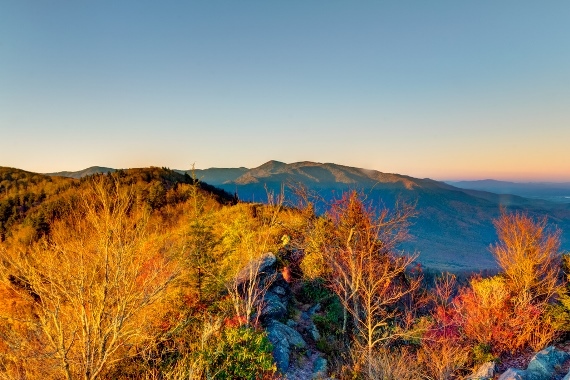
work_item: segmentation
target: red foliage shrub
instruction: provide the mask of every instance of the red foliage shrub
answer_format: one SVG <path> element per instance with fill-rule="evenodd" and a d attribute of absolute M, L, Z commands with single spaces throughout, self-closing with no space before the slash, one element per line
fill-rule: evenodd
<path fill-rule="evenodd" d="M 511 292 L 503 278 L 498 276 L 487 279 L 475 279 L 471 281 L 471 286 L 463 290 L 454 302 L 456 312 L 460 319 L 460 323 L 463 335 L 475 345 L 480 344 L 489 346 L 496 355 L 507 352 L 515 352 L 530 346 L 536 349 L 542 349 L 554 336 L 556 330 L 544 320 L 546 304 L 521 304 Z"/>

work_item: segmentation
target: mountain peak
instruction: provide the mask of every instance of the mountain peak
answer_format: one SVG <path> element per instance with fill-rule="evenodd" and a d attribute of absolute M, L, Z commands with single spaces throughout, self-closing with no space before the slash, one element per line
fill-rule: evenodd
<path fill-rule="evenodd" d="M 355 186 L 365 188 L 370 188 L 379 183 L 399 183 L 407 189 L 411 189 L 418 185 L 418 180 L 405 176 L 383 173 L 373 170 L 369 170 L 329 163 L 323 163 L 308 161 L 302 161 L 289 164 L 273 160 L 267 162 L 260 166 L 249 170 L 232 182 L 239 185 L 244 185 L 258 183 L 303 183 L 307 185 L 312 184 L 328 188 L 336 188 L 350 186 Z"/>
<path fill-rule="evenodd" d="M 274 160 L 271 160 L 267 162 L 256 168 L 254 168 L 254 170 L 257 169 L 266 170 L 282 168 L 288 165 L 286 163 Z"/>
<path fill-rule="evenodd" d="M 83 177 L 101 173 L 105 174 L 107 173 L 116 171 L 116 169 L 105 167 L 93 166 L 76 172 L 66 171 L 51 173 L 45 173 L 45 175 L 52 176 L 58 176 L 65 177 L 74 178 L 78 179 Z"/>

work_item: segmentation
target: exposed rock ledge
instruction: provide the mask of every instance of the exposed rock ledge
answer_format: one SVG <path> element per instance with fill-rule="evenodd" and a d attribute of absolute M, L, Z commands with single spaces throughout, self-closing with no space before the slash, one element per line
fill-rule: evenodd
<path fill-rule="evenodd" d="M 535 354 L 530 361 L 526 369 L 522 369 L 508 368 L 499 378 L 499 380 L 543 380 L 560 379 L 564 373 L 559 372 L 565 362 L 570 359 L 570 354 L 551 346 Z M 495 368 L 494 363 L 488 362 L 479 367 L 473 374 L 466 378 L 466 380 L 492 380 L 495 373 Z M 570 372 L 563 377 L 563 380 L 570 380 Z"/>

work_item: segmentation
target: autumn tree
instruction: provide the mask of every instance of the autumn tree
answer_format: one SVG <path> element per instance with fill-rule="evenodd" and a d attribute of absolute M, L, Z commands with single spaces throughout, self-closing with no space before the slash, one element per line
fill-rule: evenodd
<path fill-rule="evenodd" d="M 134 202 L 133 191 L 106 176 L 98 176 L 91 180 L 90 186 L 76 201 L 69 215 L 54 223 L 49 237 L 29 246 L 3 247 L 1 268 L 4 283 L 27 300 L 32 311 L 26 315 L 3 315 L 4 320 L 15 323 L 16 319 L 27 327 L 15 332 L 7 344 L 11 347 L 28 347 L 28 350 L 15 350 L 14 362 L 20 359 L 24 369 L 40 368 L 44 378 L 99 379 L 121 360 L 137 354 L 148 347 L 153 337 L 152 321 L 157 317 L 157 304 L 177 274 L 177 268 L 165 240 L 151 225 L 148 214 Z"/>
<path fill-rule="evenodd" d="M 477 346 L 486 348 L 496 355 L 530 347 L 536 350 L 542 349 L 555 338 L 560 327 L 560 318 L 566 318 L 566 313 L 558 314 L 552 312 L 554 303 L 563 293 L 559 271 L 561 255 L 559 251 L 560 243 L 560 231 L 548 227 L 546 217 L 536 220 L 524 213 L 507 213 L 503 211 L 498 219 L 494 221 L 499 241 L 491 246 L 491 250 L 503 272 L 497 276 L 485 279 L 473 278 L 470 282 L 470 286 L 462 290 L 455 303 L 464 335 Z"/>
<path fill-rule="evenodd" d="M 373 377 L 373 358 L 375 350 L 381 345 L 394 339 L 396 335 L 394 329 L 403 313 L 397 304 L 418 287 L 419 282 L 406 275 L 406 269 L 416 257 L 399 254 L 396 249 L 398 244 L 406 238 L 409 219 L 415 212 L 411 206 L 398 206 L 393 210 L 384 209 L 379 211 L 366 207 L 357 192 L 351 192 L 334 204 L 327 214 L 330 226 L 329 239 L 322 242 L 322 254 L 329 267 L 329 281 L 332 288 L 339 297 L 345 309 L 343 329 L 346 330 L 347 312 L 352 316 L 354 334 L 364 353 L 369 377 Z M 319 228 L 318 233 L 321 237 L 323 233 Z"/>
<path fill-rule="evenodd" d="M 559 282 L 560 254 L 560 230 L 548 230 L 546 217 L 536 221 L 525 213 L 513 213 L 509 214 L 503 211 L 500 217 L 494 222 L 498 236 L 498 241 L 491 249 L 506 277 L 510 288 L 516 293 L 520 302 L 534 303 L 551 300 L 553 296 L 557 295 L 561 290 Z"/>

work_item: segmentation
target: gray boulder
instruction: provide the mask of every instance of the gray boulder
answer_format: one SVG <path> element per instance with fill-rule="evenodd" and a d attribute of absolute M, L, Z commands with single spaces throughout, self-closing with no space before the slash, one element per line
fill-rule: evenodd
<path fill-rule="evenodd" d="M 315 379 L 319 379 L 324 378 L 326 377 L 327 367 L 327 361 L 325 358 L 318 356 L 315 360 L 313 366 L 313 373 L 312 378 Z"/>
<path fill-rule="evenodd" d="M 499 380 L 548 380 L 555 376 L 557 370 L 564 362 L 570 358 L 569 354 L 554 347 L 550 346 L 534 355 L 528 365 L 526 370 L 520 370 L 509 368 L 506 372 L 502 374 Z"/>
<path fill-rule="evenodd" d="M 264 285 L 270 276 L 274 275 L 276 271 L 276 256 L 272 253 L 266 253 L 257 259 L 250 262 L 239 272 L 235 278 L 235 282 L 238 290 L 242 296 L 249 285 L 252 278 L 256 278 L 259 284 Z"/>
<path fill-rule="evenodd" d="M 233 286 L 235 286 L 240 296 L 246 298 L 250 292 L 249 288 L 253 280 L 258 292 L 264 292 L 261 299 L 258 298 L 253 306 L 258 310 L 260 310 L 259 315 L 254 315 L 253 318 L 257 318 L 264 324 L 273 319 L 280 319 L 284 318 L 287 312 L 287 306 L 290 296 L 290 290 L 288 284 L 283 278 L 281 274 L 276 272 L 276 256 L 272 253 L 265 253 L 265 254 L 249 263 L 236 275 Z"/>
<path fill-rule="evenodd" d="M 271 273 L 271 274 L 275 272 L 276 258 L 274 254 L 270 252 L 264 254 L 257 260 L 260 261 L 260 262 L 258 270 L 259 273 Z"/>
<path fill-rule="evenodd" d="M 524 380 L 529 379 L 526 375 L 524 370 L 519 370 L 511 368 L 510 368 L 502 374 L 499 378 L 499 380 Z"/>
<path fill-rule="evenodd" d="M 483 380 L 492 379 L 494 376 L 496 371 L 496 367 L 494 362 L 493 361 L 489 361 L 479 366 L 475 372 L 466 378 L 466 380 Z"/>
<path fill-rule="evenodd" d="M 260 313 L 260 317 L 263 322 L 270 319 L 282 319 L 286 315 L 287 311 L 286 305 L 282 302 L 278 295 L 277 295 L 272 292 L 268 291 L 264 296 L 262 302 L 262 309 Z"/>
<path fill-rule="evenodd" d="M 298 332 L 292 328 L 275 320 L 271 320 L 266 327 L 269 341 L 273 344 L 273 354 L 278 370 L 282 373 L 286 373 L 290 363 L 290 356 L 292 351 L 306 348 L 306 343 Z"/>
<path fill-rule="evenodd" d="M 537 353 L 531 360 L 527 368 L 527 371 L 531 371 L 541 375 L 545 377 L 550 376 L 555 372 L 557 367 L 561 366 L 564 362 L 570 358 L 569 354 L 563 351 L 559 350 L 552 346 L 550 346 Z"/>

